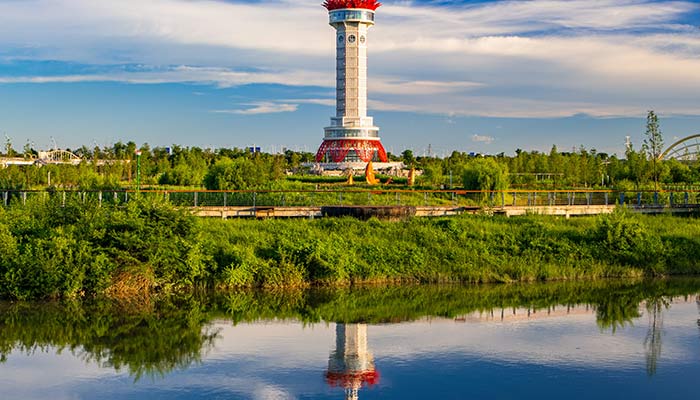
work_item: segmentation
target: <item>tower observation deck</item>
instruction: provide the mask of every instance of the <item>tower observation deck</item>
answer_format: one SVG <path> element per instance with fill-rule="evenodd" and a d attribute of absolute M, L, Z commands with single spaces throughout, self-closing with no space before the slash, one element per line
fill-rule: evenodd
<path fill-rule="evenodd" d="M 330 25 L 336 29 L 336 116 L 332 117 L 330 126 L 324 128 L 324 139 L 316 155 L 316 161 L 337 163 L 350 162 L 387 162 L 387 156 L 379 137 L 379 128 L 375 126 L 372 117 L 367 116 L 367 60 L 368 30 L 374 23 L 375 9 L 381 5 L 374 0 L 327 0 L 324 5 L 329 11 Z"/>

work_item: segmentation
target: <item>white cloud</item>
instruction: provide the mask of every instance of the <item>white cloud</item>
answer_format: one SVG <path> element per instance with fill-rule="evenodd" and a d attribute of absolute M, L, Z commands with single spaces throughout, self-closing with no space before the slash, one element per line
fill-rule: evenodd
<path fill-rule="evenodd" d="M 243 115 L 252 115 L 276 113 L 291 112 L 295 112 L 298 108 L 297 104 L 266 102 L 256 102 L 258 103 L 245 104 L 250 108 L 243 109 L 221 110 L 215 110 L 214 113 L 225 113 Z"/>
<path fill-rule="evenodd" d="M 119 82 L 139 84 L 186 83 L 212 84 L 221 87 L 230 87 L 256 83 L 281 84 L 296 86 L 308 85 L 313 86 L 325 86 L 332 78 L 332 73 L 318 74 L 302 70 L 266 71 L 248 72 L 215 67 L 204 67 L 179 66 L 164 69 L 149 71 L 128 72 L 118 71 L 93 75 L 87 74 L 47 76 L 20 76 L 0 77 L 0 83 L 65 83 L 88 82 Z"/>
<path fill-rule="evenodd" d="M 552 0 L 539 0 L 535 1 L 504 1 L 459 7 L 455 6 L 448 10 L 440 8 L 424 7 L 411 3 L 388 4 L 380 10 L 388 15 L 386 18 L 399 18 L 409 20 L 414 27 L 422 28 L 429 21 L 441 23 L 440 32 L 446 32 L 452 35 L 456 32 L 481 35 L 517 33 L 558 28 L 581 29 L 602 29 L 615 30 L 623 28 L 640 28 L 652 26 L 657 27 L 661 23 L 670 23 L 677 17 L 695 10 L 696 5 L 689 1 L 650 2 L 646 0 L 570 0 L 566 1 Z"/>
<path fill-rule="evenodd" d="M 280 6 L 278 1 L 266 1 L 259 3 L 233 3 L 210 0 L 191 1 L 183 0 L 122 0 L 118 1 L 102 0 L 31 0 L 20 2 L 3 2 L 0 7 L 3 23 L 0 31 L 10 40 L 14 39 L 26 43 L 38 40 L 39 47 L 50 41 L 58 44 L 59 40 L 66 40 L 66 47 L 75 44 L 86 46 L 107 40 L 111 42 L 122 40 L 128 42 L 159 42 L 173 44 L 215 46 L 261 50 L 306 53 L 319 51 L 313 46 L 308 46 L 308 39 L 313 39 L 318 29 L 324 25 L 323 20 L 311 17 L 321 12 L 319 4 L 314 8 L 308 4 Z M 50 38 L 57 32 L 61 32 L 60 38 Z M 291 27 L 294 34 L 290 34 Z"/>
<path fill-rule="evenodd" d="M 474 134 L 473 136 L 472 134 L 471 140 L 474 142 L 478 142 L 487 144 L 487 145 L 492 143 L 495 139 L 495 138 L 491 136 Z"/>
<path fill-rule="evenodd" d="M 425 80 L 407 81 L 398 81 L 391 78 L 381 78 L 381 77 L 371 82 L 368 89 L 373 93 L 395 94 L 408 95 L 433 95 L 468 90 L 483 86 L 482 84 L 474 82 L 456 81 L 429 81 Z"/>
<path fill-rule="evenodd" d="M 277 386 L 269 385 L 265 385 L 255 388 L 253 391 L 253 398 L 257 400 L 280 400 L 293 399 L 296 398 L 289 393 L 283 388 Z"/>
<path fill-rule="evenodd" d="M 467 117 L 480 116 L 502 118 L 556 118 L 569 117 L 576 114 L 583 114 L 600 118 L 625 117 L 635 117 L 646 114 L 648 107 L 643 104 L 621 105 L 610 102 L 591 103 L 553 100 L 537 100 L 490 96 L 443 95 L 430 98 L 430 102 L 426 103 L 419 97 L 409 99 L 405 98 L 389 101 L 370 100 L 368 103 L 370 111 L 382 111 L 445 115 L 452 117 Z M 659 109 L 665 116 L 678 115 L 700 115 L 700 106 L 691 104 L 685 105 L 679 104 L 672 109 Z"/>
<path fill-rule="evenodd" d="M 65 76 L 36 76 L 0 77 L 0 83 L 4 84 L 25 83 L 66 83 L 89 82 L 111 81 L 111 79 L 105 76 L 97 75 L 69 75 Z"/>
<path fill-rule="evenodd" d="M 312 99 L 295 99 L 283 100 L 286 102 L 302 104 L 310 104 L 326 106 L 336 106 L 336 100 L 331 98 L 314 98 Z"/>
<path fill-rule="evenodd" d="M 597 116 L 642 115 L 651 107 L 669 114 L 700 114 L 700 30 L 675 23 L 678 17 L 697 9 L 695 1 L 650 2 L 646 0 L 582 0 L 560 1 L 539 0 L 472 4 L 467 6 L 432 6 L 403 2 L 386 4 L 377 14 L 377 24 L 370 33 L 369 88 L 373 109 L 462 115 L 551 117 L 585 113 Z M 265 0 L 254 3 L 235 3 L 211 0 L 188 1 L 184 0 L 32 0 L 0 2 L 0 47 L 7 49 L 5 59 L 50 59 L 89 64 L 181 65 L 149 71 L 67 74 L 63 76 L 0 76 L 0 83 L 20 83 L 114 81 L 134 83 L 198 83 L 227 87 L 258 83 L 332 88 L 334 84 L 333 34 L 318 0 Z M 653 28 L 653 33 L 638 33 Z"/>

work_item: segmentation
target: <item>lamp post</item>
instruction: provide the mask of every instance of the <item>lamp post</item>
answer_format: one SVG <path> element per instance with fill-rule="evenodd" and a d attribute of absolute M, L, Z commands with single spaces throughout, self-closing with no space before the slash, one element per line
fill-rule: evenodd
<path fill-rule="evenodd" d="M 135 152 L 136 156 L 137 164 L 136 178 L 137 192 L 140 191 L 140 166 L 141 150 L 136 150 Z"/>

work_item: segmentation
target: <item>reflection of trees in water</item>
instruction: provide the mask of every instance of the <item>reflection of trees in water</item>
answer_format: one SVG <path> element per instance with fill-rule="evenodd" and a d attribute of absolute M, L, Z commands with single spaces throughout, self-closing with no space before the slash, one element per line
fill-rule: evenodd
<path fill-rule="evenodd" d="M 657 369 L 657 364 L 662 351 L 663 317 L 663 311 L 670 307 L 670 299 L 661 297 L 652 299 L 647 301 L 646 306 L 648 317 L 648 331 L 644 343 L 646 354 L 646 363 L 647 373 L 650 377 L 655 374 Z"/>
<path fill-rule="evenodd" d="M 163 375 L 174 369 L 183 368 L 200 361 L 203 353 L 212 347 L 219 333 L 206 330 L 212 319 L 227 319 L 233 323 L 280 319 L 298 320 L 304 323 L 329 322 L 391 323 L 415 320 L 425 317 L 457 317 L 476 312 L 485 314 L 506 309 L 527 309 L 535 313 L 560 305 L 589 305 L 596 309 L 598 326 L 613 332 L 640 317 L 639 308 L 644 301 L 650 306 L 650 335 L 645 342 L 651 374 L 655 369 L 661 350 L 662 306 L 652 300 L 699 293 L 700 279 L 631 282 L 615 281 L 577 282 L 522 285 L 493 285 L 391 286 L 283 291 L 251 291 L 223 294 L 193 295 L 177 298 L 156 299 L 145 303 L 126 304 L 110 302 L 20 303 L 0 303 L 0 363 L 12 352 L 55 351 L 69 350 L 86 361 L 119 370 L 126 370 L 137 379 L 145 375 Z"/>
<path fill-rule="evenodd" d="M 68 350 L 87 362 L 94 362 L 103 367 L 113 368 L 118 371 L 126 368 L 136 381 L 145 376 L 162 376 L 175 369 L 185 368 L 199 361 L 203 352 L 211 348 L 219 333 L 203 328 L 207 318 L 198 302 L 185 300 L 176 302 L 165 301 L 139 306 L 130 305 L 126 307 L 121 303 L 103 302 L 80 304 L 76 302 L 39 304 L 18 304 L 0 307 L 0 356 L 4 358 L 13 350 L 30 354 L 37 350 L 48 351 L 52 348 L 59 352 Z"/>
<path fill-rule="evenodd" d="M 596 318 L 598 326 L 602 329 L 610 329 L 614 334 L 618 328 L 623 328 L 628 325 L 632 325 L 633 320 L 640 317 L 639 306 L 639 297 L 615 296 L 609 296 L 598 303 L 596 307 Z"/>

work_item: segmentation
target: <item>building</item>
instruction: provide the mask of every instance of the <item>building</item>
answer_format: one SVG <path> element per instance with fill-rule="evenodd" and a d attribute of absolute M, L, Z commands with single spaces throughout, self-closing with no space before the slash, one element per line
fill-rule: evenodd
<path fill-rule="evenodd" d="M 316 155 L 316 163 L 334 164 L 340 167 L 358 167 L 350 164 L 365 164 L 370 161 L 384 163 L 388 161 L 386 152 L 380 140 L 378 127 L 374 125 L 373 118 L 367 115 L 367 62 L 368 30 L 374 23 L 375 11 L 381 4 L 374 0 L 328 0 L 323 4 L 329 11 L 330 25 L 336 29 L 336 116 L 332 117 L 330 126 L 324 128 L 324 139 Z"/>

